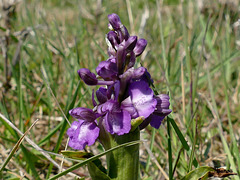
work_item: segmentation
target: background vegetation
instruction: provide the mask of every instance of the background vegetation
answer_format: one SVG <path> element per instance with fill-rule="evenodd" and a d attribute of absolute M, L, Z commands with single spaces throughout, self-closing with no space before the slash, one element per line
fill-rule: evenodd
<path fill-rule="evenodd" d="M 91 95 L 92 89 L 84 85 L 78 76 L 77 69 L 85 67 L 95 72 L 94 68 L 101 60 L 106 60 L 107 46 L 105 42 L 105 35 L 108 31 L 107 27 L 108 23 L 107 15 L 111 13 L 117 13 L 131 34 L 144 38 L 148 41 L 148 47 L 137 64 L 146 67 L 153 77 L 156 90 L 161 93 L 170 93 L 171 99 L 172 117 L 181 131 L 189 146 L 184 147 L 173 127 L 167 130 L 167 121 L 165 120 L 158 131 L 151 128 L 142 131 L 141 138 L 148 141 L 141 145 L 141 179 L 166 179 L 171 175 L 175 179 L 181 179 L 185 174 L 198 166 L 226 167 L 240 174 L 240 158 L 239 154 L 240 132 L 239 118 L 240 114 L 240 41 L 239 2 L 233 0 L 229 1 L 217 0 L 212 1 L 202 0 L 167 0 L 163 1 L 153 0 L 146 1 L 142 0 L 111 1 L 91 0 L 53 0 L 49 1 L 39 0 L 20 0 L 16 2 L 6 1 L 4 7 L 2 2 L 0 37 L 1 52 L 0 57 L 0 113 L 13 123 L 23 134 L 36 119 L 40 119 L 28 134 L 29 138 L 48 153 L 57 164 L 54 165 L 38 150 L 25 140 L 1 174 L 0 179 L 46 179 L 59 172 L 59 168 L 67 168 L 77 163 L 52 154 L 65 150 L 67 142 L 66 130 L 69 126 L 66 120 L 73 121 L 69 116 L 68 110 L 79 106 L 92 108 L 91 101 Z M 1 115 L 0 122 L 0 164 L 6 159 L 21 135 L 9 125 Z M 64 179 L 75 179 L 74 174 L 89 180 L 89 176 L 84 166 L 70 174 L 62 177 Z M 103 152 L 102 146 L 97 144 L 87 149 L 95 154 Z M 238 175 L 231 178 L 239 179 Z"/>

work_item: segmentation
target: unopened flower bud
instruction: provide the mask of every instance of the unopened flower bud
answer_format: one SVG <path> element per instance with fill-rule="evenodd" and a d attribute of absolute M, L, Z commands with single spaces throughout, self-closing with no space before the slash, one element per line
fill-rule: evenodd
<path fill-rule="evenodd" d="M 97 85 L 98 81 L 95 74 L 90 71 L 90 70 L 86 68 L 82 68 L 78 70 L 78 73 L 81 79 L 88 85 Z"/>
<path fill-rule="evenodd" d="M 108 14 L 108 18 L 109 22 L 114 30 L 117 30 L 121 28 L 122 24 L 118 15 L 114 13 L 109 15 Z"/>
<path fill-rule="evenodd" d="M 147 46 L 147 41 L 144 39 L 139 39 L 137 42 L 135 47 L 133 51 L 135 53 L 136 57 L 141 55 L 143 51 L 144 51 L 146 46 Z"/>
<path fill-rule="evenodd" d="M 96 96 L 98 100 L 101 104 L 106 102 L 108 100 L 107 95 L 107 89 L 102 87 L 100 87 L 96 92 Z"/>

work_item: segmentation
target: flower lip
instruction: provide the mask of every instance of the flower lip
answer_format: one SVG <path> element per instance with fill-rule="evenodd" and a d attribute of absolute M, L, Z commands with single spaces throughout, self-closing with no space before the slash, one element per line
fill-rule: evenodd
<path fill-rule="evenodd" d="M 82 150 L 84 149 L 86 145 L 90 146 L 94 144 L 99 135 L 99 132 L 100 130 L 95 121 L 91 122 L 89 122 L 80 120 L 78 121 L 74 121 L 69 129 L 68 128 L 67 134 L 69 137 L 69 146 L 75 149 Z"/>

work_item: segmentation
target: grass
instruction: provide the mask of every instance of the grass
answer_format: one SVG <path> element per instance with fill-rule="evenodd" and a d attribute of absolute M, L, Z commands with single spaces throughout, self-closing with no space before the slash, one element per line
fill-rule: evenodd
<path fill-rule="evenodd" d="M 52 159 L 60 166 L 56 167 L 38 150 L 24 140 L 18 150 L 13 154 L 10 161 L 0 175 L 2 179 L 22 178 L 27 179 L 45 179 L 51 177 L 60 172 L 62 158 L 57 154 L 66 147 L 67 137 L 65 133 L 69 126 L 65 118 L 72 122 L 67 110 L 79 106 L 92 108 L 90 98 L 92 90 L 79 80 L 77 73 L 78 68 L 87 67 L 94 72 L 96 65 L 107 57 L 105 35 L 108 31 L 107 26 L 107 15 L 114 12 L 118 14 L 130 32 L 144 38 L 149 42 L 146 51 L 138 61 L 138 65 L 142 64 L 151 74 L 154 80 L 155 89 L 160 93 L 169 93 L 171 98 L 171 106 L 173 113 L 169 119 L 165 119 L 159 130 L 154 130 L 149 127 L 142 132 L 142 138 L 149 141 L 141 145 L 141 179 L 164 179 L 168 178 L 179 179 L 198 166 L 225 167 L 239 174 L 240 170 L 239 140 L 240 130 L 239 118 L 240 106 L 240 53 L 238 44 L 239 38 L 240 26 L 233 26 L 239 16 L 239 1 L 234 5 L 228 3 L 224 4 L 217 1 L 211 4 L 204 3 L 202 7 L 197 6 L 197 1 L 172 0 L 160 1 L 156 0 L 146 1 L 104 1 L 98 4 L 94 1 L 71 1 L 67 0 L 37 1 L 29 1 L 25 0 L 18 3 L 15 10 L 6 17 L 2 15 L 0 34 L 1 43 L 0 66 L 0 113 L 13 123 L 23 134 L 38 119 L 38 123 L 33 127 L 28 136 L 35 144 L 49 153 Z M 4 119 L 0 117 L 0 163 L 7 159 L 10 152 L 21 137 Z M 85 165 L 69 174 L 62 177 L 73 179 L 74 174 L 89 179 Z M 66 158 L 62 164 L 63 169 L 81 166 Z M 101 146 L 97 145 L 87 148 L 96 155 L 103 152 Z M 237 180 L 238 176 L 230 177 Z M 6 34 L 8 28 L 10 35 Z M 6 44 L 4 38 L 8 40 Z"/>

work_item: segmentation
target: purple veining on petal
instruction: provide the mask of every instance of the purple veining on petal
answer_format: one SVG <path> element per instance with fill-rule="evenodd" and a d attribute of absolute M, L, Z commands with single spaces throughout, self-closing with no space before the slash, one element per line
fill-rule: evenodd
<path fill-rule="evenodd" d="M 84 149 L 86 145 L 90 146 L 95 143 L 95 142 L 99 135 L 99 129 L 95 121 L 91 122 L 83 121 L 76 122 L 78 121 L 74 121 L 71 126 L 68 130 L 67 133 L 70 139 L 69 140 L 69 146 L 75 149 L 82 150 Z"/>
<path fill-rule="evenodd" d="M 130 95 L 129 97 L 123 100 L 121 104 L 121 108 L 127 111 L 128 111 L 132 118 L 134 118 L 138 117 L 138 113 L 136 108 L 135 108 L 133 103 L 132 102 Z"/>
<path fill-rule="evenodd" d="M 157 100 L 153 98 L 153 92 L 149 86 L 145 81 L 138 81 L 131 83 L 129 87 L 129 94 L 131 98 L 133 106 L 134 106 L 138 113 L 138 116 L 143 116 L 146 118 L 154 111 L 157 104 Z M 131 118 L 135 118 L 137 117 L 133 117 Z"/>
<path fill-rule="evenodd" d="M 169 108 L 170 104 L 169 99 L 170 99 L 168 95 L 164 94 L 160 94 L 160 95 L 155 96 L 156 101 L 157 99 L 157 104 L 156 109 L 154 113 L 157 114 L 164 116 L 166 116 L 172 112 L 171 108 L 170 110 Z"/>
<path fill-rule="evenodd" d="M 104 121 L 106 130 L 112 134 L 122 135 L 129 132 L 131 128 L 131 118 L 130 114 L 126 111 L 123 110 L 119 112 L 108 112 L 104 118 Z"/>

